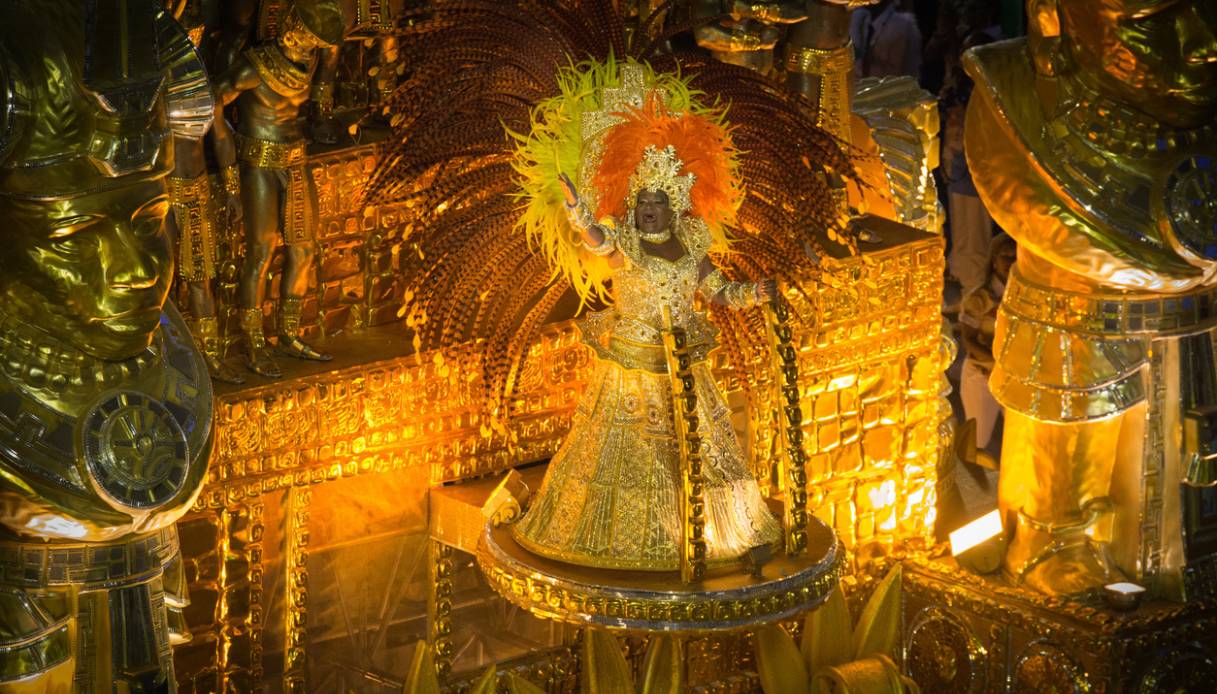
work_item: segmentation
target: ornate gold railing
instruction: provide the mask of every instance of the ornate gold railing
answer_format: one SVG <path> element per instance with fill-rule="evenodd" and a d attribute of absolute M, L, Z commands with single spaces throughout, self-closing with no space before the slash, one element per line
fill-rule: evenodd
<path fill-rule="evenodd" d="M 706 566 L 706 548 L 704 539 L 705 505 L 703 496 L 704 482 L 700 452 L 700 437 L 698 433 L 697 398 L 684 329 L 672 327 L 670 311 L 665 305 L 664 310 L 665 331 L 663 335 L 668 371 L 672 392 L 673 416 L 679 448 L 682 485 L 681 507 L 683 522 L 681 561 L 681 578 L 684 583 L 699 581 L 704 577 Z"/>

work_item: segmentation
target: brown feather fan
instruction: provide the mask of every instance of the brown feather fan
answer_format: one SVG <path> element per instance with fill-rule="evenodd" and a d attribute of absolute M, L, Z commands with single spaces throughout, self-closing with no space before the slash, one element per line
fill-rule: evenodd
<path fill-rule="evenodd" d="M 481 341 L 485 390 L 493 407 L 510 400 L 516 376 L 539 330 L 570 289 L 516 229 L 521 211 L 512 159 L 516 145 L 507 132 L 528 132 L 533 107 L 558 93 L 558 70 L 582 61 L 629 57 L 645 58 L 656 71 L 682 72 L 708 103 L 725 103 L 746 192 L 731 252 L 714 260 L 731 279 L 775 277 L 803 286 L 814 261 L 807 251 L 822 255 L 841 239 L 853 246 L 842 229 L 829 173 L 853 180 L 852 158 L 832 136 L 815 126 L 815 112 L 805 98 L 756 73 L 697 54 L 676 55 L 658 50 L 668 44 L 662 37 L 629 42 L 627 29 L 612 0 L 435 0 L 425 9 L 406 14 L 398 30 L 405 78 L 385 106 L 395 126 L 366 190 L 370 203 L 403 202 L 417 214 L 401 260 L 410 319 L 422 349 L 442 348 L 471 341 Z M 753 362 L 763 329 L 758 312 L 714 311 L 728 356 L 738 368 Z"/>

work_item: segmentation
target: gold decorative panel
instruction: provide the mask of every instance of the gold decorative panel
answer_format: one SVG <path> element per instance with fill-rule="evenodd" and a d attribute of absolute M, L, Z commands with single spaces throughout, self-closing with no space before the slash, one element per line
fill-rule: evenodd
<path fill-rule="evenodd" d="M 1211 607 L 1160 602 L 1147 604 L 1133 612 L 1115 612 L 1100 603 L 1047 597 L 1030 590 L 1011 587 L 1000 579 L 983 577 L 959 569 L 952 560 L 917 558 L 905 562 L 904 632 L 907 670 L 924 691 L 979 692 L 1117 692 L 1209 691 L 1217 674 L 1217 659 L 1211 655 L 1217 644 L 1217 616 Z"/>

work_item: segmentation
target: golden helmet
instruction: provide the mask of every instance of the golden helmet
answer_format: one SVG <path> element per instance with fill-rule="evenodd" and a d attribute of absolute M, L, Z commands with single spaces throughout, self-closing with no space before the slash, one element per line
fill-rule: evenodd
<path fill-rule="evenodd" d="M 171 135 L 202 137 L 210 126 L 214 106 L 202 64 L 181 27 L 152 3 L 129 3 L 105 12 L 104 3 L 83 3 L 73 0 L 13 0 L 0 7 L 0 196 L 52 199 L 129 184 L 131 177 L 159 178 L 172 169 L 172 148 L 167 146 Z"/>
<path fill-rule="evenodd" d="M 334 47 L 342 42 L 346 23 L 340 3 L 336 0 L 294 0 L 284 20 L 281 31 L 283 35 L 306 33 L 314 44 Z"/>

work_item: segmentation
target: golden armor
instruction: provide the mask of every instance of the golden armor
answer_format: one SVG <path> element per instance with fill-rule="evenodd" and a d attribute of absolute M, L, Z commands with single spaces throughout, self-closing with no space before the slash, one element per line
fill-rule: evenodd
<path fill-rule="evenodd" d="M 211 390 L 206 368 L 180 316 L 166 300 L 173 273 L 173 256 L 164 224 L 168 208 L 164 179 L 172 167 L 171 136 L 202 137 L 214 110 L 205 74 L 185 33 L 155 5 L 32 1 L 7 2 L 0 11 L 0 204 L 6 248 L 0 264 L 0 476 L 0 691 L 173 691 L 172 641 L 186 637 L 181 612 L 186 600 L 174 522 L 192 505 L 204 481 L 211 436 Z"/>
<path fill-rule="evenodd" d="M 1211 444 L 1183 432 L 1208 425 L 1216 382 L 1212 354 L 1217 312 L 1213 299 L 1217 262 L 1217 6 L 1202 1 L 1105 0 L 1029 0 L 1030 37 L 977 48 L 967 58 L 967 68 L 978 84 L 967 116 L 966 147 L 973 175 L 986 207 L 1021 247 L 997 322 L 992 390 L 1007 413 L 999 501 L 1013 534 L 1006 570 L 1040 591 L 1063 595 L 1097 587 L 1122 573 L 1177 597 L 1188 585 L 1190 572 L 1207 558 L 1187 538 L 1197 538 L 1204 527 L 1182 527 L 1188 461 L 1209 457 Z"/>
<path fill-rule="evenodd" d="M 316 190 L 305 169 L 305 137 L 299 118 L 301 107 L 309 100 L 312 78 L 317 66 L 319 49 L 341 42 L 344 20 L 337 0 L 300 0 L 292 4 L 281 19 L 276 40 L 247 49 L 221 77 L 216 88 L 226 103 L 236 100 L 238 116 L 236 144 L 241 173 L 246 237 L 246 253 L 240 286 L 241 324 L 246 336 L 249 368 L 259 374 L 277 378 L 282 374 L 264 338 L 261 317 L 266 295 L 266 277 L 275 243 L 281 237 L 286 247 L 286 260 L 280 286 L 277 351 L 292 357 L 325 361 L 331 358 L 303 342 L 298 334 L 315 242 Z"/>

